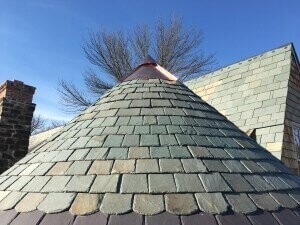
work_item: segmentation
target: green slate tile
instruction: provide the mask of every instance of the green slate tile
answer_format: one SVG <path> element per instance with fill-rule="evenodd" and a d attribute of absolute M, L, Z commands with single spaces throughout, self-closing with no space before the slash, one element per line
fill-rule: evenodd
<path fill-rule="evenodd" d="M 244 177 L 239 174 L 233 174 L 223 173 L 222 175 L 224 178 L 234 191 L 239 192 L 249 192 L 254 191 L 254 188 L 246 181 Z"/>
<path fill-rule="evenodd" d="M 204 159 L 203 162 L 208 169 L 209 171 L 220 172 L 229 172 L 229 171 L 225 165 L 219 160 L 211 159 Z"/>
<path fill-rule="evenodd" d="M 52 177 L 48 176 L 35 176 L 22 190 L 22 191 L 29 192 L 40 192 L 40 191 L 43 187 L 50 179 Z"/>
<path fill-rule="evenodd" d="M 219 173 L 212 173 L 208 174 L 199 174 L 201 180 L 206 192 L 216 192 L 231 191 L 231 189 Z"/>
<path fill-rule="evenodd" d="M 69 168 L 66 172 L 66 175 L 82 175 L 86 174 L 86 173 L 89 168 L 91 164 L 91 161 L 75 161 Z"/>
<path fill-rule="evenodd" d="M 148 178 L 149 180 L 149 192 L 152 193 L 165 193 L 176 192 L 176 188 L 173 176 L 170 174 L 149 174 Z"/>
<path fill-rule="evenodd" d="M 179 192 L 203 192 L 204 190 L 204 189 L 199 178 L 197 174 L 174 174 L 175 181 L 178 193 Z"/>
<path fill-rule="evenodd" d="M 69 183 L 65 186 L 64 190 L 68 192 L 88 192 L 90 188 L 95 177 L 96 176 L 88 175 L 84 176 L 73 176 Z"/>
<path fill-rule="evenodd" d="M 253 213 L 253 212 L 257 211 L 257 208 L 253 202 L 246 194 L 242 193 L 240 194 L 227 194 L 225 195 L 229 203 L 234 211 L 237 212 L 245 214 Z"/>
<path fill-rule="evenodd" d="M 199 207 L 201 211 L 207 212 L 213 214 L 221 214 L 227 212 L 228 208 L 228 205 L 226 201 L 221 193 L 196 193 L 195 196 L 196 199 Z"/>
<path fill-rule="evenodd" d="M 141 135 L 141 139 L 140 144 L 142 146 L 158 146 L 159 144 L 158 135 Z"/>
<path fill-rule="evenodd" d="M 161 134 L 163 135 L 159 135 L 160 142 L 162 146 L 178 145 L 178 143 L 175 137 L 175 135 L 165 135 Z"/>
<path fill-rule="evenodd" d="M 147 175 L 145 174 L 124 174 L 122 179 L 121 188 L 121 193 L 148 193 Z"/>
<path fill-rule="evenodd" d="M 138 135 L 125 135 L 123 140 L 122 147 L 138 146 L 140 141 L 139 140 L 140 136 Z"/>
<path fill-rule="evenodd" d="M 256 191 L 263 191 L 274 190 L 274 188 L 261 177 L 262 176 L 252 174 L 250 175 L 244 175 L 244 178 L 254 187 Z"/>
<path fill-rule="evenodd" d="M 206 172 L 207 170 L 206 166 L 203 163 L 200 159 L 181 159 L 182 164 L 186 173 L 193 173 Z"/>
<path fill-rule="evenodd" d="M 104 159 L 108 151 L 108 148 L 92 148 L 87 155 L 85 159 L 86 160 Z"/>
<path fill-rule="evenodd" d="M 135 134 L 149 134 L 150 132 L 150 126 L 145 125 L 143 126 L 135 126 L 134 133 Z"/>
<path fill-rule="evenodd" d="M 71 178 L 71 176 L 53 176 L 49 181 L 43 188 L 41 191 L 42 192 L 63 192 L 64 188 Z"/>
<path fill-rule="evenodd" d="M 109 159 L 126 159 L 128 154 L 128 148 L 110 148 L 109 152 L 106 158 Z"/>
<path fill-rule="evenodd" d="M 119 177 L 119 175 L 98 175 L 95 179 L 92 186 L 90 190 L 91 193 L 110 193 L 117 192 L 117 188 Z"/>
<path fill-rule="evenodd" d="M 107 136 L 107 137 L 103 145 L 103 147 L 120 147 L 122 146 L 122 142 L 124 137 L 124 135 L 111 135 Z"/>
<path fill-rule="evenodd" d="M 183 146 L 170 146 L 169 149 L 170 153 L 172 158 L 190 158 L 191 156 L 189 152 L 187 147 Z"/>
<path fill-rule="evenodd" d="M 182 165 L 181 166 L 181 161 L 178 159 L 159 159 L 159 163 L 161 172 L 163 173 L 167 173 L 182 172 L 184 171 Z"/>
<path fill-rule="evenodd" d="M 170 155 L 169 148 L 167 147 L 150 147 L 150 154 L 151 158 L 168 158 L 172 157 Z"/>

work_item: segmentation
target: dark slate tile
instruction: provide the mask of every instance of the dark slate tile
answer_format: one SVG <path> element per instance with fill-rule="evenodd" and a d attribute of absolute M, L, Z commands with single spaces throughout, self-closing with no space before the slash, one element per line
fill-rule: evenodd
<path fill-rule="evenodd" d="M 250 171 L 245 167 L 244 167 L 242 163 L 239 162 L 241 161 L 235 160 L 223 160 L 223 162 L 225 165 L 230 171 L 230 172 L 237 173 L 247 173 Z"/>
<path fill-rule="evenodd" d="M 107 222 L 108 216 L 100 212 L 99 213 L 95 213 L 90 215 L 84 216 L 77 216 L 75 221 L 73 225 L 107 225 Z"/>
<path fill-rule="evenodd" d="M 260 208 L 264 210 L 272 211 L 275 210 L 279 209 L 280 206 L 279 205 L 268 193 L 252 193 L 254 194 L 249 194 L 249 196 L 256 205 Z"/>
<path fill-rule="evenodd" d="M 7 225 L 19 214 L 14 210 L 10 210 L 6 211 L 0 212 L 0 225 Z"/>
<path fill-rule="evenodd" d="M 173 214 L 167 213 L 169 212 L 165 212 L 160 214 L 152 216 L 146 216 L 145 219 L 145 225 L 180 225 L 180 218 L 177 216 Z"/>
<path fill-rule="evenodd" d="M 274 212 L 273 215 L 279 223 L 281 225 L 299 225 L 300 223 L 300 217 L 296 216 L 291 210 L 287 209 L 284 209 L 278 212 Z"/>
<path fill-rule="evenodd" d="M 218 192 L 227 191 L 231 191 L 231 189 L 220 174 L 218 173 L 212 173 L 210 174 L 199 174 L 201 180 L 204 187 L 207 192 Z"/>
<path fill-rule="evenodd" d="M 235 214 L 225 215 L 217 215 L 216 218 L 219 224 L 220 225 L 251 225 L 251 224 L 245 215 L 238 213 L 233 213 Z"/>
<path fill-rule="evenodd" d="M 218 225 L 213 215 L 208 213 L 200 212 L 200 213 L 193 215 L 185 216 L 181 216 L 182 225 L 214 225 Z"/>
<path fill-rule="evenodd" d="M 248 215 L 248 219 L 250 220 L 253 225 L 278 225 L 278 223 L 274 217 L 273 218 L 272 214 L 266 211 L 265 211 L 251 215 Z"/>
<path fill-rule="evenodd" d="M 143 216 L 139 214 L 135 213 L 129 213 L 131 214 L 117 215 L 113 215 L 109 217 L 109 220 L 108 225 L 143 225 Z"/>
<path fill-rule="evenodd" d="M 208 159 L 207 160 L 203 160 L 203 161 L 205 165 L 208 169 L 209 171 L 222 172 L 229 172 L 229 171 L 225 165 L 219 160 L 211 159 L 212 160 Z"/>
<path fill-rule="evenodd" d="M 55 214 L 46 214 L 45 216 L 39 225 L 69 225 L 73 224 L 74 218 L 74 217 L 71 213 L 67 211 L 68 212 L 64 212 Z"/>
<path fill-rule="evenodd" d="M 275 189 L 260 176 L 259 175 L 255 175 L 251 174 L 252 175 L 244 175 L 244 179 L 245 177 L 249 183 L 258 191 L 263 191 L 271 190 Z"/>
<path fill-rule="evenodd" d="M 222 175 L 228 183 L 232 188 L 234 191 L 239 192 L 247 192 L 254 191 L 253 187 L 244 179 L 242 175 L 238 174 L 233 174 L 223 173 Z"/>
<path fill-rule="evenodd" d="M 34 211 L 25 213 L 21 213 L 14 219 L 10 225 L 18 225 L 22 224 L 31 225 L 38 225 L 44 215 L 44 213 L 40 211 L 36 210 Z"/>
<path fill-rule="evenodd" d="M 190 151 L 193 156 L 193 157 L 198 158 L 212 158 L 212 155 L 211 154 L 206 147 L 192 146 L 188 146 L 188 147 Z"/>

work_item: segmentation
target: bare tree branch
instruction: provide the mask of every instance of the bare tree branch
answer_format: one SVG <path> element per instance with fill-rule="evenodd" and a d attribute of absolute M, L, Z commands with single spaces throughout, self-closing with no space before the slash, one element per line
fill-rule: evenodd
<path fill-rule="evenodd" d="M 39 115 L 34 115 L 31 122 L 31 134 L 33 134 L 37 133 L 41 130 L 45 128 L 45 119 L 44 119 Z"/>
<path fill-rule="evenodd" d="M 94 67 L 87 70 L 84 74 L 85 85 L 88 91 L 83 93 L 72 83 L 61 80 L 58 89 L 65 111 L 72 112 L 79 112 L 91 103 L 95 98 L 85 93 L 89 93 L 98 97 L 104 93 L 132 71 L 144 56 L 148 54 L 152 54 L 158 63 L 179 78 L 179 80 L 184 81 L 193 78 L 211 70 L 215 63 L 215 58 L 213 54 L 205 55 L 201 48 L 203 40 L 203 33 L 198 29 L 194 27 L 185 27 L 181 18 L 172 17 L 166 24 L 160 17 L 154 28 L 150 29 L 147 25 L 139 25 L 135 27 L 130 31 L 125 31 L 108 32 L 103 29 L 97 32 L 90 32 L 83 46 L 83 50 L 85 55 L 88 60 Z M 96 73 L 94 68 L 100 71 Z"/>

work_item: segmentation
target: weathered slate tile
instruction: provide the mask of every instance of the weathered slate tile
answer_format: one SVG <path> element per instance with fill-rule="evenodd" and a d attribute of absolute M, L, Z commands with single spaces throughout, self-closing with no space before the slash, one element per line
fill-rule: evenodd
<path fill-rule="evenodd" d="M 148 178 L 149 180 L 149 192 L 152 193 L 167 193 L 176 192 L 176 188 L 173 176 L 170 174 L 149 174 Z"/>
<path fill-rule="evenodd" d="M 90 215 L 84 216 L 77 216 L 74 222 L 74 225 L 96 225 L 94 224 L 101 225 L 107 225 L 107 221 L 108 217 L 107 215 L 101 212 L 97 212 L 99 213 L 94 213 Z"/>
<path fill-rule="evenodd" d="M 133 134 L 134 132 L 134 126 L 128 126 L 124 125 L 126 126 L 120 126 L 118 132 L 116 133 L 121 134 L 126 134 L 124 135 L 129 134 Z"/>
<path fill-rule="evenodd" d="M 221 193 L 196 193 L 195 196 L 196 199 L 200 210 L 201 210 L 208 213 L 215 214 L 219 214 L 226 213 L 228 209 L 228 205 L 225 200 Z"/>
<path fill-rule="evenodd" d="M 273 218 L 272 214 L 266 211 L 262 211 L 262 212 L 254 214 L 249 215 L 247 216 L 249 220 L 250 220 L 253 225 L 269 225 L 271 224 L 278 225 L 278 223 L 274 217 Z"/>
<path fill-rule="evenodd" d="M 135 160 L 115 160 L 111 173 L 113 174 L 115 173 L 119 174 L 117 173 L 130 173 L 134 172 L 135 168 Z"/>
<path fill-rule="evenodd" d="M 271 185 L 277 190 L 279 190 L 288 189 L 289 187 L 286 183 L 281 180 L 274 174 L 266 174 L 268 175 L 264 175 L 263 178 Z"/>
<path fill-rule="evenodd" d="M 79 176 L 76 175 L 72 177 L 72 178 L 69 182 L 65 187 L 64 190 L 68 192 L 88 192 L 90 188 L 95 177 L 96 176 L 91 175 Z"/>
<path fill-rule="evenodd" d="M 159 171 L 158 160 L 156 159 L 138 159 L 136 163 L 136 173 L 158 173 Z"/>
<path fill-rule="evenodd" d="M 25 193 L 19 192 L 12 192 L 7 195 L 7 196 L 2 199 L 0 206 L 0 211 L 4 210 L 8 210 L 11 209 L 24 197 Z"/>
<path fill-rule="evenodd" d="M 198 224 L 205 225 L 218 225 L 213 215 L 207 213 L 201 212 L 193 215 L 184 216 L 181 216 L 182 225 L 200 225 Z"/>
<path fill-rule="evenodd" d="M 27 193 L 25 197 L 15 206 L 16 211 L 21 212 L 28 212 L 36 210 L 38 205 L 39 205 L 44 198 L 45 198 L 46 194 L 38 193 Z"/>
<path fill-rule="evenodd" d="M 17 176 L 12 176 L 10 177 L 3 182 L 0 186 L 0 190 L 4 190 L 16 181 L 19 177 Z"/>
<path fill-rule="evenodd" d="M 94 212 L 98 211 L 100 205 L 100 201 L 102 198 L 103 197 L 97 194 L 82 193 L 78 193 L 74 201 L 71 206 L 70 211 L 72 214 L 77 215 L 86 215 L 94 213 Z"/>
<path fill-rule="evenodd" d="M 172 172 L 182 172 L 184 171 L 182 167 L 181 162 L 179 159 L 160 159 L 159 162 L 161 172 L 165 173 Z"/>
<path fill-rule="evenodd" d="M 188 147 L 190 151 L 193 156 L 193 157 L 198 158 L 211 158 L 212 156 L 211 154 L 206 147 L 194 146 L 188 146 Z"/>
<path fill-rule="evenodd" d="M 105 140 L 107 136 L 105 135 L 97 135 L 92 136 L 86 144 L 85 146 L 86 148 L 93 147 L 102 147 Z M 105 132 L 105 129 L 102 134 L 107 134 L 110 132 Z"/>
<path fill-rule="evenodd" d="M 255 189 L 255 190 L 260 191 L 264 191 L 271 190 L 275 189 L 261 177 L 262 176 L 252 174 L 250 175 L 244 175 L 244 179 L 245 177 L 246 179 Z"/>
<path fill-rule="evenodd" d="M 87 143 L 90 139 L 92 137 L 81 137 L 79 138 L 68 148 L 73 149 L 80 148 L 84 148 Z"/>
<path fill-rule="evenodd" d="M 296 225 L 300 224 L 300 217 L 297 217 L 291 210 L 287 209 L 280 210 L 282 211 L 272 213 L 273 215 L 279 223 L 281 225 Z"/>
<path fill-rule="evenodd" d="M 43 188 L 41 191 L 42 192 L 63 192 L 64 188 L 71 178 L 71 176 L 53 176 L 49 181 Z"/>
<path fill-rule="evenodd" d="M 29 192 L 39 192 L 50 179 L 52 177 L 48 176 L 35 176 L 22 190 L 22 191 Z"/>
<path fill-rule="evenodd" d="M 166 127 L 169 134 L 177 134 L 182 132 L 182 131 L 179 125 L 167 125 Z M 182 119 L 182 123 L 184 124 L 184 122 Z M 174 120 L 173 123 L 175 122 Z"/>
<path fill-rule="evenodd" d="M 206 167 L 200 159 L 181 159 L 181 161 L 183 165 L 185 172 L 190 173 L 206 172 L 207 171 Z"/>
<path fill-rule="evenodd" d="M 75 194 L 73 193 L 49 193 L 43 200 L 39 205 L 37 208 L 42 211 L 46 213 L 55 213 L 64 211 L 69 208 L 72 202 L 75 197 Z"/>
<path fill-rule="evenodd" d="M 140 147 L 141 146 L 159 146 L 159 142 L 158 135 L 141 135 Z"/>
<path fill-rule="evenodd" d="M 250 198 L 245 194 L 243 193 L 239 193 L 241 194 L 227 194 L 225 195 L 228 201 L 232 208 L 235 212 L 244 213 L 246 214 L 255 212 L 257 209 L 257 208 Z"/>
<path fill-rule="evenodd" d="M 0 225 L 9 225 L 10 223 L 18 214 L 13 208 L 12 210 L 4 211 L 0 212 Z"/>
<path fill-rule="evenodd" d="M 64 212 L 53 214 L 46 214 L 45 216 L 39 225 L 54 225 L 52 224 L 59 225 L 68 225 L 72 224 L 74 220 L 74 217 L 70 212 L 66 211 L 68 212 Z"/>
<path fill-rule="evenodd" d="M 12 192 L 10 191 L 0 191 L 0 202 L 8 195 Z"/>
<path fill-rule="evenodd" d="M 63 151 L 58 151 L 58 154 L 50 161 L 54 162 L 58 162 L 67 161 L 67 160 L 73 152 L 74 151 L 68 150 L 61 150 Z"/>
<path fill-rule="evenodd" d="M 73 153 L 68 159 L 68 161 L 72 161 L 83 160 L 88 153 L 90 149 L 88 148 L 84 149 L 76 149 Z"/>
<path fill-rule="evenodd" d="M 45 175 L 54 164 L 55 163 L 42 163 L 30 174 L 34 176 L 39 175 Z"/>
<path fill-rule="evenodd" d="M 238 213 L 233 213 L 235 214 L 221 215 L 216 215 L 216 219 L 217 219 L 219 225 L 231 225 L 235 224 L 240 225 L 251 225 L 251 224 L 245 215 Z"/>
<path fill-rule="evenodd" d="M 73 162 L 58 162 L 48 171 L 47 175 L 61 175 L 65 174 L 66 170 L 69 168 L 72 163 Z"/>
<path fill-rule="evenodd" d="M 237 160 L 222 160 L 223 164 L 225 164 L 225 166 L 231 171 L 229 172 L 238 173 L 249 173 L 249 170 L 245 167 Z"/>
<path fill-rule="evenodd" d="M 214 158 L 221 159 L 229 159 L 231 158 L 223 148 L 214 148 L 210 147 L 209 149 L 208 147 L 208 150 Z"/>
<path fill-rule="evenodd" d="M 248 194 L 248 195 L 257 206 L 258 207 L 264 210 L 271 211 L 273 211 L 279 209 L 280 206 L 279 205 L 268 193 L 255 193 L 251 194 Z"/>
<path fill-rule="evenodd" d="M 299 188 L 300 184 L 299 177 L 297 175 L 285 174 L 279 174 L 276 176 L 287 184 L 292 188 Z"/>
<path fill-rule="evenodd" d="M 132 224 L 137 225 L 143 225 L 143 216 L 139 214 L 135 213 L 129 213 L 131 214 L 119 215 L 113 215 L 109 217 L 109 220 L 108 225 L 122 225 L 120 224 L 128 225 Z"/>
<path fill-rule="evenodd" d="M 170 155 L 169 148 L 167 147 L 150 147 L 150 152 L 151 158 L 168 158 L 172 157 Z"/>
<path fill-rule="evenodd" d="M 178 143 L 175 137 L 175 135 L 169 134 L 165 135 L 159 135 L 161 146 L 167 146 L 174 145 L 178 145 Z M 160 134 L 162 133 L 157 133 Z"/>
<path fill-rule="evenodd" d="M 91 161 L 75 161 L 69 168 L 66 172 L 65 174 L 70 175 L 82 175 L 86 174 L 86 173 L 89 168 L 91 164 Z"/>
<path fill-rule="evenodd" d="M 145 125 L 143 126 L 135 126 L 134 133 L 135 134 L 149 134 L 150 132 L 150 126 Z"/>
<path fill-rule="evenodd" d="M 127 134 L 129 135 L 125 135 L 123 140 L 122 147 L 138 146 L 139 145 L 139 141 L 140 135 L 131 135 Z"/>
<path fill-rule="evenodd" d="M 132 195 L 130 194 L 120 194 L 106 193 L 101 204 L 100 209 L 103 213 L 110 214 L 117 214 L 115 215 L 122 214 L 128 212 L 132 210 Z"/>
<path fill-rule="evenodd" d="M 44 214 L 43 212 L 37 211 L 31 211 L 33 212 L 21 213 L 14 219 L 10 225 L 17 225 L 21 224 L 32 225 L 38 225 Z"/>
<path fill-rule="evenodd" d="M 199 178 L 197 174 L 174 174 L 177 190 L 179 192 L 203 192 L 204 190 L 204 189 Z"/>
<path fill-rule="evenodd" d="M 134 196 L 133 209 L 134 211 L 143 215 L 152 215 L 157 214 L 164 211 L 165 209 L 164 199 L 163 195 L 159 195 L 143 194 L 135 194 Z"/>
<path fill-rule="evenodd" d="M 198 207 L 195 201 L 193 194 L 167 194 L 165 197 L 166 206 L 166 210 L 171 213 L 178 215 L 186 215 L 191 214 L 197 211 L 198 211 Z"/>
<path fill-rule="evenodd" d="M 149 152 L 149 148 L 147 147 L 130 147 L 129 149 L 128 158 L 136 159 L 149 158 L 150 158 Z"/>
<path fill-rule="evenodd" d="M 190 158 L 191 156 L 187 148 L 188 147 L 182 146 L 170 146 L 169 149 L 170 153 L 172 158 Z"/>
<path fill-rule="evenodd" d="M 109 152 L 106 158 L 109 159 L 126 159 L 128 154 L 128 148 L 110 148 Z"/>
<path fill-rule="evenodd" d="M 119 178 L 119 175 L 98 175 L 95 179 L 93 184 L 90 190 L 91 193 L 101 193 L 112 192 L 116 192 L 117 190 L 117 186 Z"/>
<path fill-rule="evenodd" d="M 254 161 L 250 161 L 242 160 L 241 162 L 244 166 L 248 168 L 248 170 L 249 170 L 254 173 L 258 173 L 265 172 L 265 170 L 256 163 Z"/>
<path fill-rule="evenodd" d="M 152 216 L 146 216 L 145 219 L 145 225 L 180 225 L 180 220 L 179 216 L 171 214 L 167 212 L 165 212 Z"/>
<path fill-rule="evenodd" d="M 30 173 L 40 165 L 39 163 L 36 163 L 29 165 L 26 169 L 22 171 L 19 175 L 20 176 L 30 175 Z"/>
<path fill-rule="evenodd" d="M 183 146 L 190 145 L 195 145 L 195 143 L 193 139 L 192 139 L 190 135 L 180 134 L 175 134 L 177 140 L 179 144 Z"/>
<path fill-rule="evenodd" d="M 19 191 L 34 177 L 30 176 L 20 176 L 18 180 L 17 180 L 5 190 L 18 191 Z"/>
<path fill-rule="evenodd" d="M 108 151 L 108 148 L 92 148 L 89 152 L 85 159 L 85 160 L 89 160 L 104 159 L 104 158 L 106 155 Z"/>
<path fill-rule="evenodd" d="M 203 162 L 209 171 L 218 172 L 229 172 L 228 168 L 220 161 L 222 160 L 208 159 L 204 159 Z"/>
<path fill-rule="evenodd" d="M 104 145 L 103 143 L 103 147 L 120 147 L 122 146 L 122 142 L 124 137 L 124 135 L 109 135 L 105 140 Z"/>
<path fill-rule="evenodd" d="M 145 174 L 124 174 L 122 179 L 121 188 L 121 193 L 147 193 L 148 191 L 147 175 Z"/>
<path fill-rule="evenodd" d="M 278 202 L 282 207 L 287 208 L 294 208 L 298 207 L 298 205 L 296 201 L 294 201 L 294 199 L 287 194 L 282 192 L 272 192 L 268 193 L 270 194 L 272 198 L 276 200 L 276 202 Z"/>
<path fill-rule="evenodd" d="M 209 174 L 199 174 L 201 180 L 204 187 L 207 192 L 216 192 L 231 191 L 231 189 L 219 173 L 211 173 Z"/>
<path fill-rule="evenodd" d="M 162 136 L 163 135 L 164 137 L 166 133 L 167 135 L 167 130 L 165 126 L 161 125 L 157 125 L 156 117 L 154 117 L 155 120 L 153 125 L 150 126 L 151 130 L 151 134 L 158 134 L 160 136 Z M 171 146 L 172 142 L 171 138 L 173 138 L 171 137 L 168 139 L 163 139 L 163 141 L 169 141 L 169 142 Z M 174 142 L 175 140 L 175 143 L 173 142 L 173 145 L 176 144 L 177 142 L 174 136 L 173 137 L 174 139 L 173 140 Z M 160 139 L 162 145 L 162 141 L 161 137 L 160 138 Z M 168 134 L 167 136 L 169 136 Z"/>
<path fill-rule="evenodd" d="M 286 192 L 290 195 L 288 196 L 291 196 L 300 206 L 300 191 L 298 190 L 290 190 Z"/>
<path fill-rule="evenodd" d="M 234 174 L 222 173 L 222 175 L 230 186 L 231 186 L 232 190 L 236 191 L 237 192 L 247 192 L 254 191 L 253 187 L 244 179 L 242 175 L 238 174 Z"/>
<path fill-rule="evenodd" d="M 98 161 L 94 161 L 89 170 L 87 174 L 91 175 L 95 174 L 98 175 L 106 175 L 110 174 L 111 168 L 112 168 L 113 160 L 100 160 L 102 161 L 96 160 Z"/>

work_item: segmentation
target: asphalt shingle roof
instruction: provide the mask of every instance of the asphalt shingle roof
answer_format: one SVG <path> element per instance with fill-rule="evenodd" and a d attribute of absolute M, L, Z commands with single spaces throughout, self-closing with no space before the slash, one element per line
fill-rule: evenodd
<path fill-rule="evenodd" d="M 160 224 L 167 219 L 169 224 L 199 224 L 204 220 L 209 224 L 260 224 L 260 220 L 270 217 L 268 221 L 277 221 L 282 224 L 286 224 L 286 218 L 299 224 L 300 186 L 300 179 L 278 160 L 180 82 L 160 79 L 136 79 L 121 82 L 47 140 L 43 145 L 33 151 L 0 176 L 0 216 L 1 224 L 25 224 L 19 222 L 24 213 L 37 222 L 31 224 L 49 224 L 48 220 L 72 220 L 76 225 L 85 224 L 84 220 L 97 221 L 101 224 L 119 224 L 118 220 L 122 217 L 122 224 Z M 93 213 L 89 216 L 82 216 Z"/>

